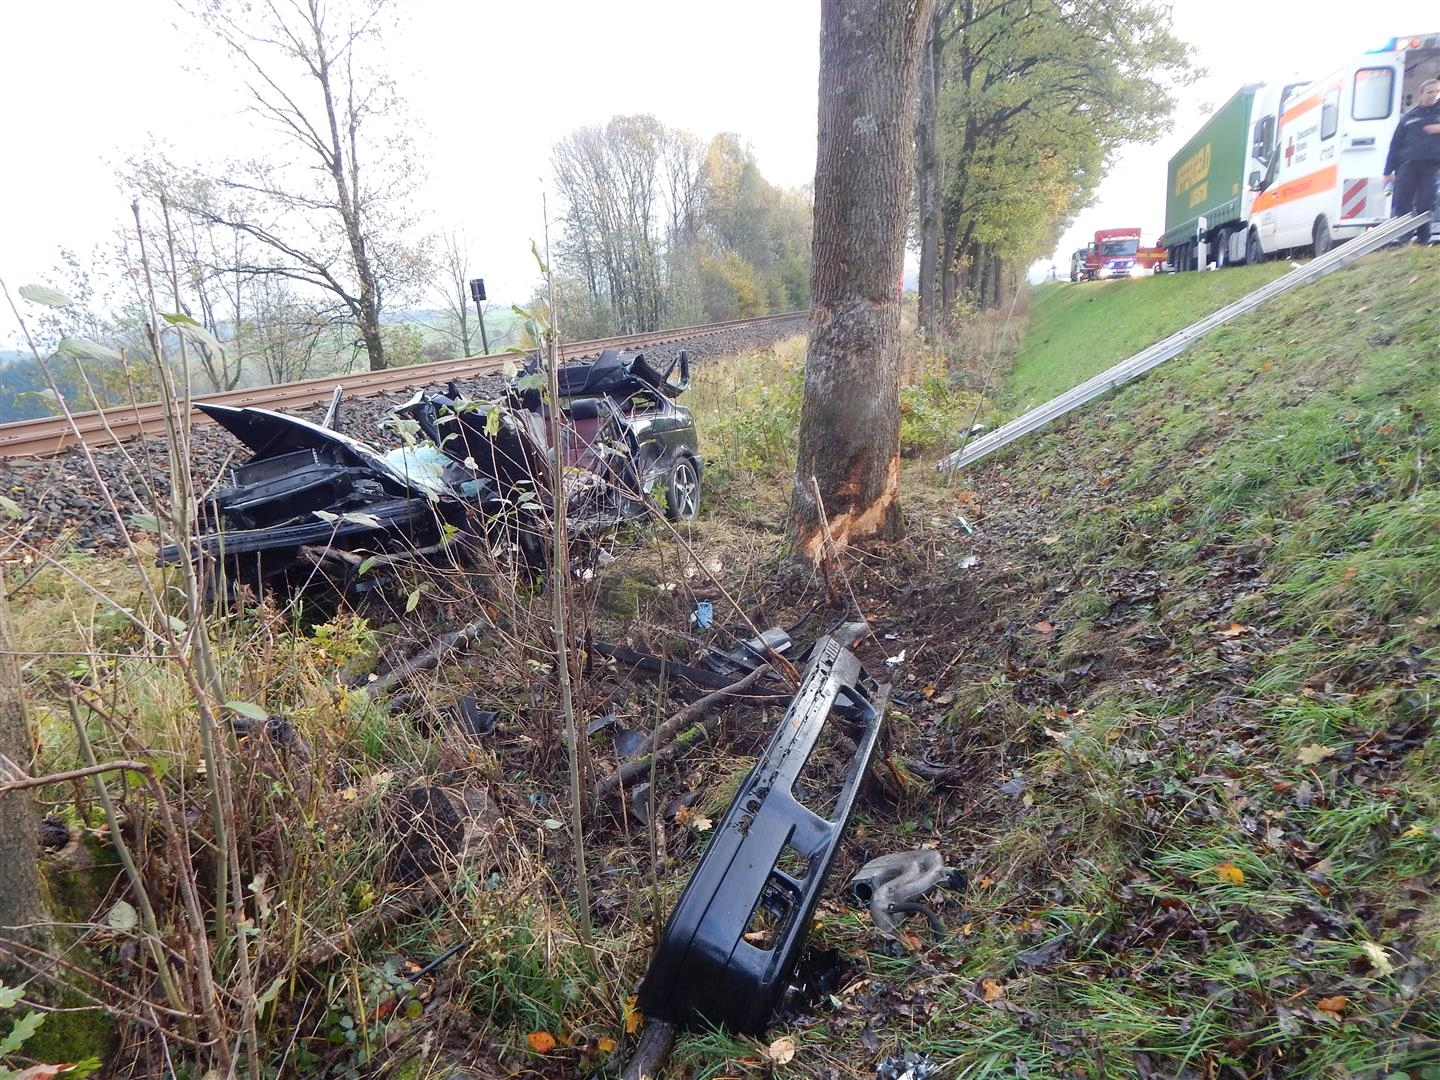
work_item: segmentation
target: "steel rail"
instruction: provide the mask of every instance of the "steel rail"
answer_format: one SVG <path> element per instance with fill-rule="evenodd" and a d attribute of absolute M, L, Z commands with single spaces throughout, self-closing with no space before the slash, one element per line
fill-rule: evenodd
<path fill-rule="evenodd" d="M 239 407 L 252 406 L 291 409 L 331 400 L 339 387 L 352 396 L 369 396 L 409 388 L 498 373 L 517 358 L 515 354 L 501 353 L 303 380 L 297 382 L 211 393 L 192 393 L 189 398 Z M 91 446 L 122 441 L 140 435 L 164 436 L 166 403 L 157 401 L 72 413 L 68 420 L 63 416 L 0 424 L 0 457 L 50 456 L 82 441 Z M 800 319 L 808 313 L 803 311 L 618 337 L 561 344 L 558 351 L 562 362 L 590 357 L 607 347 L 632 348 L 707 337 L 737 329 Z M 196 424 L 213 422 L 196 412 L 189 419 Z"/>
<path fill-rule="evenodd" d="M 1317 258 L 1121 362 L 953 452 L 936 463 L 936 470 L 951 471 L 974 463 L 1073 410 L 1121 386 L 1182 352 L 1196 339 L 1297 286 L 1316 279 L 1378 249 L 1427 220 L 1429 214 L 1424 212 L 1393 220 L 1339 246 Z"/>

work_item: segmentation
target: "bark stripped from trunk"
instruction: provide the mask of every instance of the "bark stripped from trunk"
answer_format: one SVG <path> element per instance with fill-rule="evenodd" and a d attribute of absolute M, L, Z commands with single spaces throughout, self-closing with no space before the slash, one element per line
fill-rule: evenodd
<path fill-rule="evenodd" d="M 838 548 L 864 538 L 894 538 L 902 531 L 898 500 L 899 442 L 899 296 L 908 190 L 912 174 L 918 67 L 935 0 L 890 0 L 863 4 L 824 0 L 822 10 L 818 148 L 815 194 L 811 316 L 796 474 L 793 488 L 792 533 L 796 549 L 816 560 L 822 552 L 822 510 Z M 824 505 L 818 507 L 810 478 L 814 478 Z"/>

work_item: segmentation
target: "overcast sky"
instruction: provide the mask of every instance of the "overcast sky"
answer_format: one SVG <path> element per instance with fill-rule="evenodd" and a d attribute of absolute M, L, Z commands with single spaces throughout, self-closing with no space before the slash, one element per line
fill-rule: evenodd
<path fill-rule="evenodd" d="M 492 300 L 525 300 L 537 281 L 529 244 L 543 236 L 542 196 L 550 184 L 549 147 L 573 130 L 624 113 L 645 112 L 704 138 L 729 130 L 750 144 L 767 179 L 788 186 L 810 182 L 814 170 L 819 9 L 817 0 L 726 0 L 722 4 L 665 0 L 536 0 L 532 4 L 401 0 L 403 31 L 386 42 L 386 57 L 420 127 L 416 137 L 430 176 L 418 202 L 431 228 L 465 230 L 476 276 L 485 276 Z M 0 0 L 0 38 L 7 91 L 3 111 L 8 159 L 0 171 L 0 275 L 10 287 L 49 279 L 61 245 L 86 253 L 128 218 L 129 195 L 114 183 L 115 165 L 153 139 L 168 144 L 176 159 L 201 159 L 263 146 L 201 35 L 171 0 Z M 1097 227 L 1138 224 L 1149 239 L 1161 232 L 1165 162 L 1205 115 L 1244 82 L 1298 72 L 1317 75 L 1395 34 L 1440 30 L 1440 11 L 1431 0 L 1384 0 L 1348 12 L 1342 27 L 1312 7 L 1217 0 L 1174 0 L 1174 28 L 1211 75 L 1187 91 L 1172 132 L 1154 146 L 1128 149 L 1111 172 L 1096 206 L 1083 212 L 1057 251 L 1067 254 Z M 1311 15 L 1307 25 L 1285 25 L 1287 12 Z M 9 312 L 2 312 L 0 339 L 12 340 Z"/>

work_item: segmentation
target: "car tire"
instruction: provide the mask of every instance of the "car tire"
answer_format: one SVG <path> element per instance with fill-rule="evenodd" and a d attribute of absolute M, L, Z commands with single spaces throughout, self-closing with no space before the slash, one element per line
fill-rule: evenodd
<path fill-rule="evenodd" d="M 1317 258 L 1323 255 L 1334 247 L 1334 239 L 1330 229 L 1328 219 L 1322 214 L 1316 221 L 1312 229 L 1313 253 Z"/>
<path fill-rule="evenodd" d="M 1257 230 L 1252 228 L 1248 233 L 1246 245 L 1246 265 L 1257 265 L 1263 262 L 1266 256 L 1260 243 Z"/>
<path fill-rule="evenodd" d="M 666 480 L 665 505 L 664 511 L 666 519 L 672 522 L 686 521 L 694 518 L 698 513 L 700 498 L 700 480 L 697 466 L 689 457 L 682 454 L 675 459 Z"/>
<path fill-rule="evenodd" d="M 1221 229 L 1216 237 L 1214 251 L 1214 265 L 1219 269 L 1229 266 L 1231 261 L 1229 257 L 1229 245 L 1231 233 L 1230 229 Z"/>

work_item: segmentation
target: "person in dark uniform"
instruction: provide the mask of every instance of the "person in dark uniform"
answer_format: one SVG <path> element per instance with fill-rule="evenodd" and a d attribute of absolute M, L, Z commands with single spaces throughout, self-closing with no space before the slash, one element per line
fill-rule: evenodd
<path fill-rule="evenodd" d="M 1437 174 L 1440 170 L 1440 79 L 1431 79 L 1421 84 L 1414 107 L 1400 118 L 1391 141 L 1384 168 L 1386 181 L 1394 181 L 1392 196 L 1392 216 L 1404 216 L 1417 211 L 1430 210 L 1432 221 L 1439 210 L 1436 196 Z M 1416 235 L 1422 245 L 1430 242 L 1432 227 L 1428 221 L 1418 228 Z"/>

